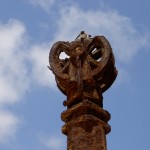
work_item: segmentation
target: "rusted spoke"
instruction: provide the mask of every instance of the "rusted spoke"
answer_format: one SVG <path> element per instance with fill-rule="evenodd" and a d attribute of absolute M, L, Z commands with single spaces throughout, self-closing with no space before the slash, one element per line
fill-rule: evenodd
<path fill-rule="evenodd" d="M 61 47 L 66 54 L 70 56 L 69 46 L 67 42 L 63 42 L 62 44 L 61 42 Z"/>
<path fill-rule="evenodd" d="M 68 71 L 69 63 L 71 61 L 68 60 L 64 65 L 62 68 L 62 72 L 65 73 L 69 72 Z"/>
<path fill-rule="evenodd" d="M 90 63 L 91 64 L 95 66 L 96 67 L 100 66 L 99 65 L 99 62 L 95 60 L 89 55 L 88 56 L 88 60 Z"/>

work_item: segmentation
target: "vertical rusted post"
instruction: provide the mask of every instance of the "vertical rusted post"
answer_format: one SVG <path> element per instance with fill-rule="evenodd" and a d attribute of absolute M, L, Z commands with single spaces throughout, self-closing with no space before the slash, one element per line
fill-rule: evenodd
<path fill-rule="evenodd" d="M 85 150 L 83 149 L 90 150 L 106 150 L 106 134 L 110 132 L 110 127 L 107 123 L 107 122 L 110 118 L 110 114 L 106 111 L 101 108 L 97 105 L 87 99 L 83 100 L 83 101 L 67 110 L 62 113 L 62 120 L 66 122 L 67 123 L 63 126 L 62 131 L 64 134 L 68 136 L 68 150 Z"/>
<path fill-rule="evenodd" d="M 61 115 L 61 119 L 66 123 L 62 128 L 62 133 L 67 135 L 67 150 L 107 150 L 106 141 L 106 135 L 110 132 L 111 128 L 108 122 L 110 119 L 110 113 L 103 109 L 103 98 L 102 93 L 106 91 L 110 87 L 114 81 L 117 75 L 117 71 L 115 67 L 115 62 L 113 54 L 111 47 L 109 43 L 104 36 L 100 36 L 90 37 L 82 30 L 80 34 L 75 41 L 69 42 L 65 42 L 61 41 L 57 42 L 52 46 L 49 57 L 50 65 L 51 69 L 55 75 L 56 80 L 58 88 L 67 96 L 67 100 L 64 101 L 64 105 L 68 108 Z M 61 52 L 65 52 L 70 58 L 59 59 Z"/>

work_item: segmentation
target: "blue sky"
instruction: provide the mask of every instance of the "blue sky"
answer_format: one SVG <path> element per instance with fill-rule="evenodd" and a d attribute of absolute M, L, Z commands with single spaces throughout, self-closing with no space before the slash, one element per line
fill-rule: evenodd
<path fill-rule="evenodd" d="M 149 8 L 150 4 L 149 0 L 129 0 L 123 1 L 103 0 L 83 1 L 77 0 L 75 1 L 67 0 L 63 2 L 60 0 L 15 0 L 11 1 L 7 0 L 0 0 L 0 69 L 0 146 L 1 150 L 66 150 L 66 137 L 61 132 L 61 128 L 64 123 L 60 119 L 61 112 L 66 109 L 62 104 L 65 97 L 57 88 L 55 82 L 53 74 L 47 69 L 49 50 L 54 43 L 59 40 L 68 41 L 74 40 L 81 30 L 85 30 L 89 34 L 93 36 L 98 35 L 104 35 L 110 42 L 114 52 L 116 60 L 116 65 L 119 72 L 117 79 L 111 88 L 104 93 L 104 108 L 110 112 L 112 117 L 109 123 L 113 129 L 107 136 L 107 144 L 108 150 L 146 150 L 150 149 L 150 132 L 149 128 L 150 124 L 150 118 L 149 99 L 150 95 L 149 84 L 150 71 L 149 67 L 150 47 L 150 21 L 149 16 L 150 12 Z"/>

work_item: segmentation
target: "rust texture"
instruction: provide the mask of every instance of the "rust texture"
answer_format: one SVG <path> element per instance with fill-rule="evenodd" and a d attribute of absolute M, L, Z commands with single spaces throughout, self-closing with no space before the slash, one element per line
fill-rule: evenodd
<path fill-rule="evenodd" d="M 61 119 L 66 123 L 62 128 L 62 133 L 67 135 L 67 150 L 106 150 L 106 135 L 110 132 L 111 128 L 108 122 L 110 119 L 110 113 L 103 109 L 103 98 L 102 93 L 106 91 L 112 84 L 116 78 L 117 74 L 117 71 L 115 67 L 115 62 L 114 57 L 111 46 L 107 40 L 104 36 L 97 36 L 93 37 L 89 36 L 82 30 L 80 34 L 74 41 L 69 42 L 61 41 L 56 42 L 52 47 L 50 51 L 49 57 L 50 67 L 49 67 L 52 71 L 54 73 L 57 85 L 61 92 L 67 96 L 67 99 L 62 103 L 68 108 L 61 115 Z M 61 54 L 65 54 L 66 58 L 61 58 Z"/>

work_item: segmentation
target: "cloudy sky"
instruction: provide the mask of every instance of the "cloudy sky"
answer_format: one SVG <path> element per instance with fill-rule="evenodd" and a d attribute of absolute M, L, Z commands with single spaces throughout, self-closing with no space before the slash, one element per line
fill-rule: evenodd
<path fill-rule="evenodd" d="M 112 128 L 111 133 L 107 135 L 107 144 L 108 150 L 146 150 L 150 149 L 150 108 L 150 103 L 149 99 L 150 95 L 149 83 L 150 71 L 149 67 L 150 47 L 150 20 L 149 16 L 150 12 L 149 8 L 150 4 L 150 0 L 128 0 L 124 1 L 116 0 L 91 0 L 93 1 L 79 0 L 74 1 L 68 0 L 63 2 L 60 0 L 0 0 L 0 91 L 0 150 L 66 150 L 66 137 L 61 132 L 61 128 L 64 123 L 60 119 L 61 112 L 66 109 L 62 104 L 65 97 L 57 88 L 55 82 L 53 74 L 47 68 L 49 51 L 51 47 L 56 41 L 61 40 L 65 41 L 70 40 L 74 40 L 80 31 L 84 30 L 93 36 L 98 35 L 104 35 L 110 42 L 114 52 L 116 60 L 116 65 L 119 72 L 117 79 L 113 85 L 104 95 L 104 108 L 110 112 L 112 117 L 109 123 Z"/>

